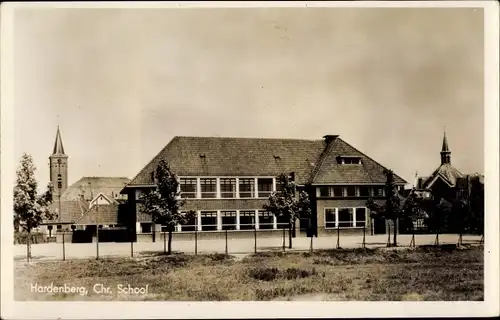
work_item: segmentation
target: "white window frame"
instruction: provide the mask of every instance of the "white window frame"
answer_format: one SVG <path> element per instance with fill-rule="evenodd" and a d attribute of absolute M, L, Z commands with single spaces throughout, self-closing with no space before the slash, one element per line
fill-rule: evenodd
<path fill-rule="evenodd" d="M 216 177 L 208 176 L 198 177 L 198 182 L 200 186 L 199 197 L 199 199 L 220 199 L 220 194 L 219 179 Z M 215 180 L 215 188 L 216 186 L 215 192 L 211 191 L 212 192 L 203 192 L 201 189 L 201 181 L 202 179 L 206 179 Z M 203 197 L 203 194 L 207 194 L 208 193 L 215 193 L 215 197 Z"/>
<path fill-rule="evenodd" d="M 239 198 L 239 179 L 236 177 L 219 177 L 218 180 L 218 188 L 219 192 L 218 194 L 220 199 L 234 199 Z M 226 194 L 231 193 L 226 191 L 227 192 L 222 191 L 222 185 L 220 181 L 223 179 L 233 179 L 235 182 L 235 186 L 234 197 L 223 197 L 223 194 Z"/>
<path fill-rule="evenodd" d="M 324 211 L 323 217 L 325 229 L 338 229 L 339 227 L 339 209 L 351 209 L 353 213 L 353 226 L 351 227 L 342 227 L 340 228 L 345 229 L 364 228 L 361 226 L 357 226 L 356 224 L 358 220 L 356 218 L 356 209 L 365 209 L 365 227 L 369 226 L 368 225 L 368 218 L 367 220 L 368 212 L 368 208 L 363 206 L 360 206 L 356 207 L 325 207 L 323 213 Z M 327 221 L 326 218 L 326 210 L 334 210 L 335 221 L 335 227 L 326 227 L 326 223 L 332 223 L 332 221 Z"/>
<path fill-rule="evenodd" d="M 184 199 L 199 199 L 200 197 L 200 182 L 199 178 L 192 176 L 180 176 L 182 177 L 178 177 L 179 186 L 179 190 L 181 193 L 181 198 Z M 182 196 L 183 194 L 181 186 L 181 179 L 195 179 L 196 181 L 196 188 L 194 197 L 188 198 Z"/>
<path fill-rule="evenodd" d="M 271 194 L 276 191 L 276 177 L 270 176 L 257 176 L 259 177 L 255 177 L 255 197 L 259 199 L 268 199 L 269 196 L 261 197 L 259 197 L 259 193 L 258 182 L 259 179 L 271 179 L 272 181 L 270 194 Z M 269 191 L 264 191 L 267 192 Z"/>

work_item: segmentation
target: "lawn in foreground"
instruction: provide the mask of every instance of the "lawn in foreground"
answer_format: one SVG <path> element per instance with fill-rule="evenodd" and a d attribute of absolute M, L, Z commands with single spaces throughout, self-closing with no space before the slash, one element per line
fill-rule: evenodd
<path fill-rule="evenodd" d="M 15 300 L 191 300 L 370 300 L 374 301 L 423 300 L 446 301 L 483 300 L 483 247 L 470 247 L 465 249 L 443 248 L 392 249 L 346 249 L 318 251 L 311 253 L 263 253 L 242 258 L 220 255 L 190 255 L 176 254 L 171 256 L 155 255 L 132 258 L 43 262 L 29 263 L 15 262 Z M 48 286 L 85 287 L 87 294 L 32 292 L 31 288 L 35 283 L 41 286 Z M 136 294 L 118 293 L 118 285 L 142 288 L 147 287 L 147 294 Z M 111 289 L 109 293 L 97 293 L 92 290 L 96 284 L 100 290 L 100 284 Z"/>

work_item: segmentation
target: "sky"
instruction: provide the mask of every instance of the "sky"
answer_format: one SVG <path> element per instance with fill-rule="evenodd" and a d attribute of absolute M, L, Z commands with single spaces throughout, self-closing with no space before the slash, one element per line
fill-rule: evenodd
<path fill-rule="evenodd" d="M 33 155 L 38 182 L 44 187 L 49 180 L 48 158 L 51 154 L 58 124 L 69 161 L 69 184 L 85 176 L 124 176 L 132 179 L 175 135 L 320 139 L 327 134 L 337 135 L 411 183 L 416 175 L 429 175 L 439 164 L 443 133 L 445 126 L 454 166 L 464 173 L 484 172 L 484 79 L 483 13 L 481 9 L 457 8 L 270 8 L 153 9 L 17 9 L 14 19 L 14 162 L 17 166 L 23 152 Z"/>

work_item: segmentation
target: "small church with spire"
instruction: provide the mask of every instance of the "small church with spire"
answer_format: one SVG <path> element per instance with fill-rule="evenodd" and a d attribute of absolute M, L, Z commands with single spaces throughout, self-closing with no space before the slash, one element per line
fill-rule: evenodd
<path fill-rule="evenodd" d="M 464 174 L 452 165 L 451 154 L 445 130 L 440 155 L 441 161 L 440 165 L 434 170 L 430 176 L 422 177 L 418 177 L 415 189 L 422 196 L 427 198 L 444 199 L 448 201 L 453 201 L 461 190 L 467 187 L 471 178 L 479 177 L 482 181 L 483 176 L 478 174 Z"/>
<path fill-rule="evenodd" d="M 57 218 L 52 221 L 45 221 L 44 225 L 48 227 L 43 230 L 51 235 L 52 226 L 56 226 L 55 232 L 65 230 L 90 230 L 90 233 L 95 232 L 96 228 L 104 228 L 113 227 L 121 224 L 119 220 L 119 211 L 125 198 L 119 193 L 130 180 L 125 177 L 83 177 L 69 185 L 69 169 L 68 156 L 65 151 L 61 133 L 58 125 L 52 154 L 49 157 L 50 180 L 53 188 L 53 197 L 52 208 L 53 212 L 57 213 Z"/>

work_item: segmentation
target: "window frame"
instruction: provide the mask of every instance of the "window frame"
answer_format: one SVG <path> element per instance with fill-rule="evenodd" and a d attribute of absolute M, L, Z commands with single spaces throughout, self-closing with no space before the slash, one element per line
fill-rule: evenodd
<path fill-rule="evenodd" d="M 255 198 L 256 187 L 255 184 L 255 178 L 251 177 L 240 177 L 242 178 L 238 178 L 238 197 L 243 199 L 254 198 Z M 250 186 L 250 191 L 245 190 L 243 191 L 242 190 L 242 185 L 245 186 Z M 247 181 L 247 180 L 251 183 L 246 183 L 242 184 L 242 180 L 243 181 Z M 245 195 L 250 194 L 250 197 Z M 242 191 L 243 193 L 244 195 L 243 197 L 242 195 Z"/>
<path fill-rule="evenodd" d="M 179 186 L 181 194 L 181 198 L 188 199 L 197 199 L 198 197 L 198 178 L 196 177 L 179 177 Z M 182 185 L 187 185 L 192 186 L 193 184 L 183 184 L 182 181 L 185 180 L 194 180 L 194 193 L 193 191 L 184 192 L 182 189 Z M 193 195 L 192 197 L 187 197 L 185 196 L 186 194 Z"/>
<path fill-rule="evenodd" d="M 217 231 L 218 229 L 218 215 L 217 210 L 207 210 L 203 211 L 200 211 L 200 220 L 199 218 L 200 226 L 199 224 L 200 230 L 198 231 Z M 203 218 L 215 218 L 215 224 L 203 224 Z M 209 227 L 209 229 L 204 229 L 204 227 Z"/>
<path fill-rule="evenodd" d="M 274 178 L 272 177 L 256 177 L 257 183 L 256 189 L 258 198 L 267 198 L 275 191 L 274 188 L 275 183 L 274 182 Z M 261 184 L 260 185 L 260 180 L 270 180 L 270 190 L 262 190 L 261 192 L 260 188 Z M 264 185 L 267 186 L 267 184 Z M 261 194 L 262 192 L 262 196 Z"/>
<path fill-rule="evenodd" d="M 357 207 L 325 207 L 323 211 L 324 215 L 323 214 L 324 225 L 325 229 L 354 229 L 359 228 L 357 229 L 367 228 L 369 223 L 368 214 L 368 207 L 359 206 Z M 351 214 L 352 220 L 350 221 L 340 221 L 339 211 L 342 209 L 346 209 L 351 210 Z M 363 220 L 357 220 L 357 209 L 364 209 L 365 215 L 364 226 L 358 225 L 358 221 L 360 222 Z M 334 222 L 327 220 L 327 210 L 333 211 Z M 340 226 L 342 222 L 346 222 L 351 224 L 351 226 Z M 332 224 L 335 226 L 327 226 L 327 224 Z"/>
<path fill-rule="evenodd" d="M 219 180 L 215 177 L 201 177 L 199 178 L 200 192 L 200 199 L 217 199 L 217 188 L 218 190 L 217 183 L 218 185 L 217 180 Z M 203 186 L 213 186 L 215 189 L 212 191 L 203 191 Z M 212 183 L 208 184 L 204 184 L 203 181 L 207 181 L 210 180 L 214 182 L 212 185 Z"/>
<path fill-rule="evenodd" d="M 256 215 L 255 210 L 239 210 L 239 226 L 240 230 L 252 230 L 256 229 Z M 244 224 L 242 224 L 242 217 L 250 217 L 252 221 L 252 222 L 250 225 L 246 223 Z"/>
<path fill-rule="evenodd" d="M 237 215 L 238 215 L 236 210 L 221 210 L 220 213 L 220 218 L 221 230 L 226 230 L 230 231 L 237 230 L 238 220 Z M 234 217 L 234 223 L 232 224 L 225 224 L 224 222 L 224 218 L 228 218 L 229 216 L 230 218 Z M 227 213 L 231 213 L 231 215 L 226 215 Z M 234 216 L 233 214 L 234 212 Z"/>
<path fill-rule="evenodd" d="M 220 196 L 221 199 L 233 199 L 237 198 L 238 195 L 237 190 L 238 179 L 234 177 L 221 177 L 217 180 L 219 180 L 219 184 Z M 231 191 L 224 191 L 223 186 L 231 186 L 233 190 Z M 226 184 L 223 184 L 223 181 L 227 181 L 226 180 L 235 182 L 233 183 Z M 231 196 L 225 196 L 229 194 L 233 195 Z"/>
<path fill-rule="evenodd" d="M 263 210 L 258 210 L 257 213 L 258 217 L 258 222 L 259 230 L 275 230 L 274 218 L 274 214 L 267 212 Z M 270 217 L 271 219 L 271 223 L 269 223 L 261 224 L 261 217 Z M 264 226 L 264 228 L 261 227 Z"/>

